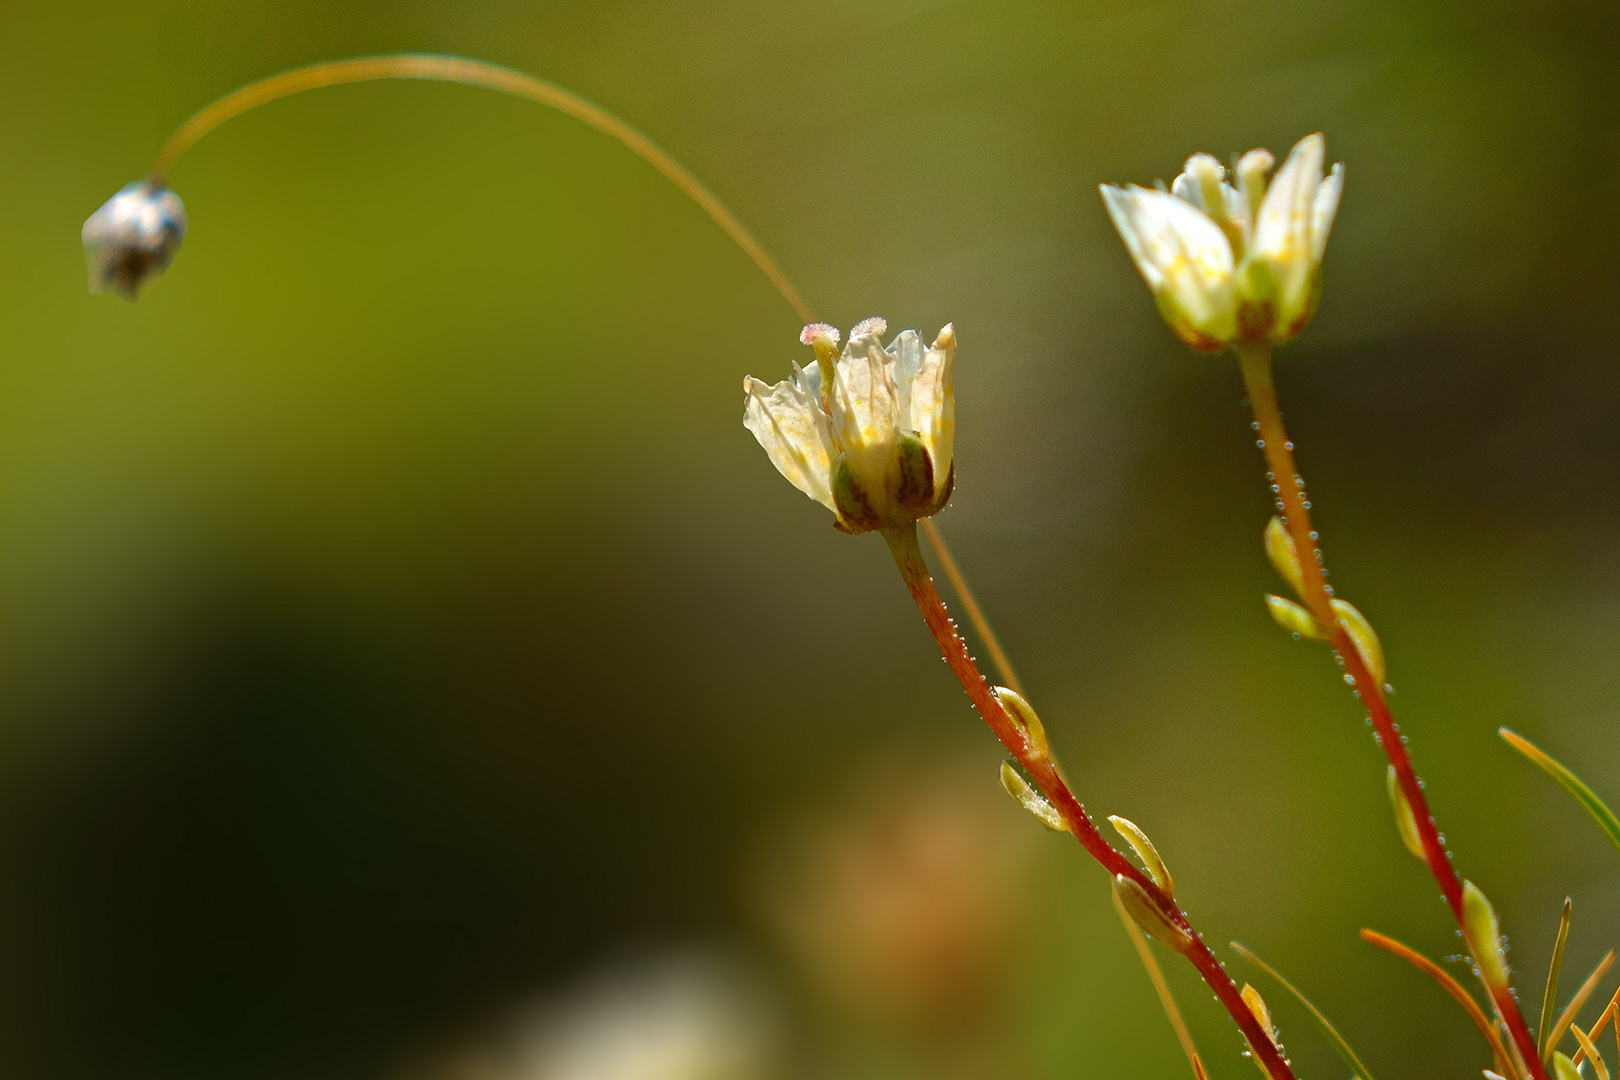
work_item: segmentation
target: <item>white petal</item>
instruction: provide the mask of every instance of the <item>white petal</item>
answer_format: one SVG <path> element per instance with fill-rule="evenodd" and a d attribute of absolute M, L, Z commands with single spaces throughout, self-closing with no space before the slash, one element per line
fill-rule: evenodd
<path fill-rule="evenodd" d="M 1200 209 L 1204 209 L 1201 188 L 1196 178 L 1184 171 L 1176 177 L 1171 186 L 1171 193 Z"/>
<path fill-rule="evenodd" d="M 771 386 L 751 377 L 745 379 L 745 427 L 752 432 L 780 473 L 799 490 L 836 513 L 830 482 L 831 464 L 835 454 L 825 413 L 820 408 L 817 393 L 808 388 L 808 373 L 796 370 L 795 379 Z"/>
<path fill-rule="evenodd" d="M 893 377 L 896 389 L 896 414 L 897 422 L 902 431 L 909 434 L 915 431 L 912 422 L 913 385 L 922 364 L 924 349 L 921 339 L 915 330 L 908 329 L 900 333 L 886 350 L 895 358 L 893 364 Z"/>
<path fill-rule="evenodd" d="M 1343 164 L 1335 164 L 1317 192 L 1313 205 L 1311 235 L 1311 259 L 1313 264 L 1320 264 L 1341 197 L 1343 182 Z"/>
<path fill-rule="evenodd" d="M 852 471 L 872 491 L 883 491 L 894 447 L 896 394 L 889 368 L 893 360 L 881 347 L 872 335 L 851 340 L 837 364 L 831 398 L 831 427 L 834 441 L 843 451 Z"/>
<path fill-rule="evenodd" d="M 928 451 L 932 462 L 936 497 L 942 492 L 949 476 L 954 447 L 955 406 L 954 401 L 953 374 L 956 339 L 953 326 L 948 324 L 939 333 L 934 343 L 920 359 L 920 366 L 911 387 L 911 422 L 918 439 Z"/>
<path fill-rule="evenodd" d="M 1318 190 L 1322 184 L 1322 165 L 1324 154 L 1324 140 L 1320 134 L 1312 134 L 1297 143 L 1269 186 L 1256 218 L 1254 233 L 1254 252 L 1277 266 L 1283 279 L 1302 275 L 1309 267 L 1313 212 Z"/>
<path fill-rule="evenodd" d="M 1128 188 L 1107 187 L 1103 189 L 1109 212 L 1146 281 L 1156 291 L 1166 290 L 1196 324 L 1204 325 L 1218 318 L 1228 304 L 1234 263 L 1231 246 L 1221 228 L 1202 211 L 1172 194 L 1132 186 Z"/>

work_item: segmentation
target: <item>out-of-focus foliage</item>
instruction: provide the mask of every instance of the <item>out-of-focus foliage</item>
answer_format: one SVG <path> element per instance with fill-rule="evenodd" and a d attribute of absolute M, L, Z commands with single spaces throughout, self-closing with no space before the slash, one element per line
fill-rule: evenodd
<path fill-rule="evenodd" d="M 794 317 L 704 215 L 616 144 L 535 106 L 453 86 L 381 84 L 314 93 L 239 119 L 198 147 L 171 177 L 191 216 L 184 254 L 135 307 L 86 293 L 78 228 L 188 113 L 245 81 L 309 60 L 408 47 L 479 55 L 554 79 L 621 113 L 686 161 L 757 231 L 827 320 L 959 331 L 957 495 L 940 521 L 1000 630 L 1087 805 L 1140 823 L 1175 870 L 1178 895 L 1212 941 L 1240 936 L 1319 1004 L 1383 1080 L 1467 1074 L 1484 1064 L 1471 1025 L 1431 983 L 1356 938 L 1370 924 L 1440 958 L 1458 947 L 1433 885 L 1390 828 L 1381 760 L 1328 658 L 1277 633 L 1256 597 L 1275 583 L 1256 540 L 1269 510 L 1232 363 L 1189 354 L 1167 334 L 1096 197 L 1099 182 L 1173 176 L 1191 151 L 1281 150 L 1316 129 L 1348 171 L 1316 321 L 1278 357 L 1278 380 L 1336 577 L 1380 630 L 1401 722 L 1461 868 L 1491 894 L 1525 986 L 1544 972 L 1563 896 L 1576 898 L 1568 967 L 1585 972 L 1612 941 L 1620 863 L 1580 810 L 1493 736 L 1510 723 L 1612 800 L 1620 786 L 1620 365 L 1615 342 L 1620 149 L 1617 9 L 1599 2 L 733 3 L 83 3 L 0 7 L 0 197 L 8 211 L 0 300 L 0 1055 L 18 1076 L 327 1077 L 390 1071 L 614 957 L 695 939 L 755 944 L 810 1061 L 848 1061 L 846 1075 L 940 1075 L 1004 1051 L 1022 1076 L 1185 1076 L 1185 1066 L 1093 866 L 994 791 L 998 755 L 934 653 L 878 540 L 846 538 L 776 476 L 740 424 L 740 377 L 802 359 Z M 969 1053 L 924 1061 L 905 1038 L 856 1024 L 759 913 L 757 860 L 808 807 L 839 805 L 856 776 L 953 753 L 969 759 L 1010 827 L 1035 833 L 996 1029 Z M 1214 1077 L 1249 1076 L 1230 1025 L 1180 966 L 1168 967 Z M 1342 1070 L 1290 1001 L 1275 1016 L 1304 1077 Z"/>

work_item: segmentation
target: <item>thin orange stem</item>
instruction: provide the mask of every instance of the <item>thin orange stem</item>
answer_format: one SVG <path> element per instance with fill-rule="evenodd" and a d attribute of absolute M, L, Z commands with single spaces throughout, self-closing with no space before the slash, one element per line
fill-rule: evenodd
<path fill-rule="evenodd" d="M 1067 829 L 1111 876 L 1125 876 L 1142 888 L 1164 919 L 1187 935 L 1186 956 L 1236 1022 L 1272 1080 L 1295 1080 L 1290 1066 L 1245 1003 L 1237 987 L 1175 901 L 1104 838 L 1063 777 L 1056 763 L 1038 747 L 1004 710 L 971 657 L 928 573 L 913 525 L 883 531 L 883 535 L 924 622 L 978 713 L 1058 812 Z"/>
<path fill-rule="evenodd" d="M 967 618 L 989 655 L 1003 684 L 1023 696 L 1027 696 L 1008 656 L 973 593 L 938 528 L 930 517 L 919 521 L 922 533 L 932 548 L 942 571 L 958 599 Z"/>
<path fill-rule="evenodd" d="M 1364 940 L 1403 959 L 1428 975 L 1459 1003 L 1478 1029 L 1490 1047 L 1498 1067 L 1506 1075 L 1515 1071 L 1509 1064 L 1511 1060 L 1495 1029 L 1488 1018 L 1468 992 L 1446 971 L 1426 957 L 1400 942 L 1370 929 L 1363 929 L 1359 934 Z"/>
<path fill-rule="evenodd" d="M 1376 738 L 1388 759 L 1411 809 L 1429 867 L 1459 927 L 1466 931 L 1463 914 L 1463 886 L 1445 847 L 1398 728 L 1385 702 L 1384 692 L 1333 609 L 1319 537 L 1311 524 L 1310 505 L 1284 424 L 1273 381 L 1270 346 L 1243 346 L 1238 349 L 1241 370 L 1268 470 L 1271 489 L 1300 559 L 1306 604 L 1323 628 L 1374 728 Z M 1520 1054 L 1525 1058 L 1534 1080 L 1547 1080 L 1546 1070 L 1536 1052 L 1536 1041 L 1510 989 L 1486 987 Z"/>

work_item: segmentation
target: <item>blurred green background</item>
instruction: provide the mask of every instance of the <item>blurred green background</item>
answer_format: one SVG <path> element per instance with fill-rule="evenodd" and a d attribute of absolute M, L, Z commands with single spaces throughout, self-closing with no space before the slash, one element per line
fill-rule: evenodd
<path fill-rule="evenodd" d="M 958 328 L 959 483 L 944 529 L 1008 644 L 1085 800 L 1148 829 L 1210 940 L 1242 939 L 1312 993 L 1382 1079 L 1476 1076 L 1488 1060 L 1463 1015 L 1420 975 L 1356 939 L 1370 925 L 1443 958 L 1460 950 L 1432 883 L 1396 842 L 1378 754 L 1327 655 L 1277 631 L 1259 600 L 1274 584 L 1258 540 L 1269 511 L 1232 361 L 1189 355 L 1166 332 L 1095 195 L 1098 182 L 1171 178 L 1195 149 L 1225 155 L 1322 130 L 1348 178 L 1316 324 L 1279 358 L 1278 380 L 1338 585 L 1381 629 L 1400 716 L 1454 853 L 1500 908 L 1532 1010 L 1563 896 L 1576 901 L 1567 987 L 1620 937 L 1620 860 L 1575 806 L 1494 737 L 1508 723 L 1620 796 L 1620 263 L 1620 8 L 1592 2 L 825 2 L 66 3 L 0 5 L 0 197 L 8 211 L 0 300 L 0 1059 L 14 1077 L 375 1077 L 423 1073 L 517 1003 L 557 997 L 604 966 L 691 947 L 741 958 L 778 1015 L 784 1075 L 814 1077 L 1187 1076 L 1187 1070 L 1091 863 L 993 792 L 997 751 L 941 665 L 877 539 L 839 536 L 824 511 L 782 482 L 740 424 L 742 375 L 776 379 L 804 357 L 792 312 L 703 214 L 619 145 L 543 108 L 460 87 L 391 83 L 321 91 L 249 114 L 201 143 L 172 176 L 192 218 L 183 256 L 135 307 L 86 293 L 77 229 L 186 115 L 239 84 L 311 60 L 407 48 L 478 55 L 553 79 L 624 115 L 690 166 L 753 228 L 828 321 Z M 871 957 L 840 909 L 795 938 L 780 914 L 830 880 L 804 828 L 887 835 L 880 803 L 967 769 L 957 808 L 990 791 L 970 852 L 1029 844 L 1018 870 L 968 857 L 953 882 L 1005 873 L 1014 900 L 946 928 L 982 937 L 956 1007 L 927 997 L 949 974 L 902 970 L 900 1014 L 849 998 L 816 960 Z M 1251 1076 L 1235 1032 L 1187 970 L 1170 969 L 1215 1077 Z M 1298 1010 L 1260 979 L 1303 1077 L 1344 1076 Z"/>

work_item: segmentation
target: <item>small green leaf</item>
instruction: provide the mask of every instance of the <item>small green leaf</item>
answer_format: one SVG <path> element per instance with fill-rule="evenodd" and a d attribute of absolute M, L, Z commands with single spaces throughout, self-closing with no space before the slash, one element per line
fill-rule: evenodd
<path fill-rule="evenodd" d="M 1549 1049 L 1548 1042 L 1554 1019 L 1559 976 L 1572 916 L 1572 900 L 1566 897 L 1547 978 L 1537 1031 L 1541 1040 L 1538 1052 L 1544 1061 Z"/>
<path fill-rule="evenodd" d="M 1135 851 L 1149 875 L 1166 895 L 1174 897 L 1174 884 L 1166 865 L 1146 833 L 1129 820 L 1117 815 L 1111 815 L 1108 820 Z"/>
<path fill-rule="evenodd" d="M 1465 879 L 1463 883 L 1463 924 L 1482 980 L 1493 995 L 1507 990 L 1510 985 L 1498 917 L 1487 897 L 1473 882 Z"/>
<path fill-rule="evenodd" d="M 1421 861 L 1427 863 L 1427 857 L 1418 831 L 1414 812 L 1401 787 L 1394 766 L 1390 764 L 1386 773 L 1386 788 L 1393 807 L 1398 833 L 1403 844 L 1409 852 Z"/>
<path fill-rule="evenodd" d="M 1187 955 L 1192 945 L 1192 938 L 1186 929 L 1169 921 L 1140 884 L 1125 875 L 1116 875 L 1115 882 L 1121 904 L 1137 925 L 1150 937 L 1182 955 Z"/>
<path fill-rule="evenodd" d="M 1000 782 L 1010 796 L 1048 828 L 1054 831 L 1067 832 L 1068 828 L 1056 808 L 1024 778 L 1010 762 L 1003 761 L 1000 768 Z"/>

